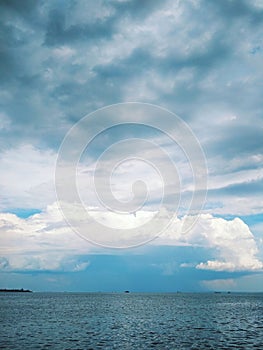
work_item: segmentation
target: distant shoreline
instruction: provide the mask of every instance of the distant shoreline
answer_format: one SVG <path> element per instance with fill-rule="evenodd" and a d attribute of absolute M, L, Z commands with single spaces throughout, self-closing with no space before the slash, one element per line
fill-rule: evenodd
<path fill-rule="evenodd" d="M 0 289 L 0 292 L 11 292 L 22 293 L 26 292 L 27 293 L 32 293 L 32 291 L 27 289 L 23 289 L 23 288 L 21 289 Z"/>

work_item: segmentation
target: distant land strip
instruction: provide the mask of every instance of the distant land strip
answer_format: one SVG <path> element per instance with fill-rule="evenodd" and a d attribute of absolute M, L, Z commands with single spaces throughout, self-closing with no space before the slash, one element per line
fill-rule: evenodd
<path fill-rule="evenodd" d="M 22 288 L 20 289 L 0 289 L 0 292 L 21 292 L 19 293 L 25 292 L 29 292 L 31 293 L 32 291 L 28 289 L 24 289 Z"/>

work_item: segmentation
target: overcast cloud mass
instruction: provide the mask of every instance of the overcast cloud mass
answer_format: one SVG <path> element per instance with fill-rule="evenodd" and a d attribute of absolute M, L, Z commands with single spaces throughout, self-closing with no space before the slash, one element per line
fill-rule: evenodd
<path fill-rule="evenodd" d="M 263 290 L 263 81 L 263 2 L 259 0 L 166 0 L 30 1 L 1 0 L 0 5 L 0 183 L 0 287 L 22 287 L 37 290 L 130 290 L 145 291 L 207 290 Z M 89 113 L 108 105 L 124 102 L 141 102 L 157 105 L 174 113 L 187 123 L 198 139 L 206 157 L 208 173 L 207 198 L 197 225 L 184 235 L 180 234 L 180 225 L 186 220 L 184 208 L 189 203 L 192 190 L 190 173 L 191 167 L 180 149 L 163 135 L 144 128 L 117 128 L 100 135 L 83 154 L 78 169 L 78 182 L 82 199 L 96 218 L 112 225 L 121 224 L 134 227 L 148 218 L 158 205 L 161 187 L 157 175 L 141 163 L 121 164 L 113 179 L 113 192 L 118 199 L 125 200 L 131 196 L 130 188 L 135 174 L 148 183 L 151 196 L 146 208 L 140 212 L 126 216 L 124 221 L 116 222 L 111 212 L 106 212 L 99 205 L 91 185 L 96 160 L 110 144 L 131 137 L 140 137 L 159 143 L 180 169 L 182 203 L 174 221 L 161 237 L 144 246 L 126 250 L 112 250 L 95 246 L 79 237 L 66 223 L 58 209 L 54 181 L 55 165 L 62 140 L 71 127 Z M 165 163 L 150 149 L 144 149 L 152 163 L 165 167 Z M 175 209 L 171 198 L 168 210 Z M 135 149 L 134 156 L 140 156 Z"/>

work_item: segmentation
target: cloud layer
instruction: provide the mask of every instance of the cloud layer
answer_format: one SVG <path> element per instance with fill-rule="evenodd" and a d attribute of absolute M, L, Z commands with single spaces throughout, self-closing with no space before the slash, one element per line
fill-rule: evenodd
<path fill-rule="evenodd" d="M 3 34 L 1 66 L 2 77 L 1 82 L 1 168 L 6 168 L 4 158 L 7 152 L 22 154 L 24 147 L 31 147 L 41 154 L 56 152 L 67 130 L 78 120 L 99 107 L 114 103 L 128 101 L 142 101 L 161 105 L 180 115 L 193 128 L 207 155 L 210 178 L 208 204 L 217 213 L 239 215 L 262 212 L 262 198 L 259 194 L 262 187 L 262 80 L 262 7 L 258 1 L 233 1 L 225 0 L 218 3 L 203 0 L 171 1 L 117 1 L 82 2 L 39 2 L 23 1 L 23 6 L 19 1 L 1 2 L 1 30 Z M 13 168 L 8 168 L 3 174 L 4 179 L 13 176 Z M 45 196 L 44 184 L 40 195 Z M 4 190 L 4 201 L 9 201 Z M 52 202 L 49 198 L 42 207 Z"/>
<path fill-rule="evenodd" d="M 0 218 L 1 260 L 1 266 L 2 270 L 26 271 L 51 270 L 77 271 L 88 267 L 89 261 L 81 261 L 82 256 L 98 253 L 98 248 L 78 236 L 66 223 L 56 203 L 55 203 L 44 212 L 34 215 L 26 219 L 22 219 L 13 214 L 1 214 Z M 240 219 L 226 220 L 202 213 L 195 228 L 183 234 L 182 229 L 185 220 L 190 220 L 189 217 L 175 219 L 168 229 L 158 238 L 150 243 L 156 246 L 196 246 L 214 251 L 215 258 L 211 260 L 195 262 L 195 268 L 199 269 L 219 271 L 257 271 L 263 269 L 263 263 L 257 258 L 258 250 L 254 237 L 246 224 Z M 89 213 L 98 220 L 102 221 L 105 226 L 121 226 L 124 230 L 134 226 L 139 228 L 144 221 L 152 217 L 152 213 L 138 212 L 136 217 L 128 214 L 121 223 L 119 216 L 113 213 L 107 213 L 100 211 L 94 211 Z M 93 226 L 87 222 L 86 227 L 87 231 L 92 230 Z M 119 237 L 129 242 L 133 237 Z M 96 232 L 96 236 L 102 237 L 104 232 Z M 108 237 L 104 236 L 105 243 Z M 90 231 L 90 237 L 94 236 Z M 181 266 L 186 268 L 187 264 Z M 121 253 L 125 255 L 125 250 Z M 158 226 L 157 222 L 153 225 Z"/>
<path fill-rule="evenodd" d="M 151 244 L 162 245 L 204 247 L 205 257 L 183 262 L 181 268 L 187 271 L 187 266 L 199 271 L 233 272 L 262 270 L 263 166 L 262 54 L 263 7 L 261 0 L 223 0 L 219 1 L 197 0 L 143 0 L 56 1 L 5 0 L 0 3 L 1 58 L 0 63 L 0 167 L 1 255 L 0 266 L 3 271 L 79 271 L 90 267 L 88 254 L 99 253 L 95 248 L 74 234 L 66 224 L 57 210 L 54 182 L 55 165 L 61 143 L 67 131 L 86 114 L 110 104 L 132 101 L 151 103 L 166 108 L 179 115 L 193 130 L 205 152 L 209 176 L 207 200 L 198 224 L 195 228 L 184 235 L 180 235 L 185 209 L 191 200 L 192 188 L 191 164 L 187 162 L 181 149 L 162 136 L 146 129 L 115 129 L 98 137 L 84 153 L 77 170 L 81 198 L 97 218 L 115 225 L 132 225 L 147 218 L 158 207 L 162 185 L 160 178 L 142 163 L 126 162 L 117 169 L 112 185 L 113 193 L 117 198 L 125 201 L 131 197 L 134 177 L 147 181 L 151 195 L 148 207 L 117 222 L 111 212 L 102 212 L 92 185 L 93 173 L 98 158 L 108 146 L 122 138 L 137 137 L 157 142 L 171 156 L 179 171 L 181 202 L 177 218 L 166 234 Z M 158 164 L 168 171 L 163 161 L 152 150 L 145 150 L 153 164 Z M 220 279 L 215 278 L 209 286 L 218 286 Z M 226 285 L 233 285 L 232 278 L 224 278 Z M 175 270 L 172 262 L 167 268 L 168 274 Z M 18 216 L 26 216 L 39 211 L 39 213 L 24 219 Z M 171 199 L 169 210 L 173 209 L 174 203 Z M 104 162 L 102 168 L 107 169 L 108 163 Z M 176 194 L 176 189 L 171 189 L 171 195 Z"/>

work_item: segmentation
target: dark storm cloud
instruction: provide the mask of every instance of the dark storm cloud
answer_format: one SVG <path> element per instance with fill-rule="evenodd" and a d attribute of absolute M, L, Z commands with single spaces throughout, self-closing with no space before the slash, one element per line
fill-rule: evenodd
<path fill-rule="evenodd" d="M 243 157 L 253 154 L 251 155 L 263 154 L 263 144 L 262 140 L 263 134 L 263 125 L 235 125 L 226 127 L 222 127 L 218 134 L 214 136 L 207 148 L 211 154 L 217 154 L 221 153 L 224 158 L 228 160 L 237 157 Z"/>
<path fill-rule="evenodd" d="M 71 13 L 80 4 L 72 1 L 67 1 L 62 4 L 58 2 L 50 2 L 12 1 L 1 1 L 1 59 L 0 64 L 1 84 L 5 94 L 1 102 L 2 109 L 12 121 L 12 130 L 8 133 L 8 139 L 13 142 L 26 141 L 32 142 L 43 139 L 39 129 L 46 129 L 44 142 L 49 143 L 50 128 L 54 125 L 54 120 L 59 127 L 58 119 L 63 126 L 67 119 L 70 125 L 88 112 L 94 109 L 94 102 L 101 100 L 103 104 L 121 101 L 121 86 L 118 82 L 114 88 L 108 86 L 108 81 L 103 77 L 97 76 L 92 78 L 86 83 L 79 84 L 73 76 L 84 74 L 89 67 L 89 62 L 73 65 L 70 61 L 58 68 L 58 61 L 52 57 L 52 48 L 58 48 L 65 44 L 70 44 L 84 46 L 84 50 L 88 50 L 93 45 L 98 45 L 98 40 L 109 40 L 117 29 L 116 26 L 120 18 L 124 16 L 134 16 L 138 18 L 149 15 L 159 2 L 144 1 L 142 5 L 134 1 L 121 4 L 117 2 L 107 3 L 102 3 L 102 7 L 112 6 L 114 12 L 102 19 L 89 19 L 87 24 L 79 24 L 77 17 L 68 28 L 64 22 L 69 18 Z M 49 82 L 45 77 L 49 70 L 53 71 L 55 80 Z M 86 10 L 94 6 L 94 2 L 82 3 Z M 76 49 L 81 56 L 82 49 L 78 46 Z M 60 137 L 58 142 L 62 142 Z M 92 107 L 88 107 L 91 103 Z"/>
<path fill-rule="evenodd" d="M 23 31 L 15 26 L 12 22 L 6 21 L 7 22 L 1 21 L 0 24 L 0 48 L 1 56 L 0 63 L 1 83 L 5 83 L 6 80 L 13 79 L 16 72 L 17 71 L 21 72 L 21 57 L 20 61 L 15 53 L 19 52 L 24 45 L 28 45 L 27 37 Z M 1 14 L 0 17 L 5 18 L 4 13 Z"/>
<path fill-rule="evenodd" d="M 95 41 L 102 38 L 105 39 L 110 39 L 114 32 L 115 18 L 108 18 L 104 20 L 97 21 L 95 24 L 93 23 L 85 25 L 81 25 L 75 24 L 69 27 L 70 28 L 65 28 L 65 15 L 59 10 L 53 10 L 49 15 L 47 26 L 47 30 L 45 38 L 45 45 L 50 46 L 61 45 L 71 43 L 76 41 L 79 42 Z"/>
<path fill-rule="evenodd" d="M 36 1 L 32 0 L 22 0 L 24 1 L 16 0 L 2 0 L 1 2 L 2 12 L 5 11 L 13 11 L 20 14 L 21 15 L 27 15 L 33 11 L 38 5 Z"/>
<path fill-rule="evenodd" d="M 250 24 L 255 24 L 259 23 L 263 21 L 262 14 L 263 16 L 263 9 L 259 9 L 254 6 L 253 5 L 253 1 L 250 2 L 246 0 L 237 0 L 231 1 L 227 0 L 223 0 L 221 1 L 216 1 L 212 3 L 214 7 L 218 13 L 218 15 L 230 20 L 238 18 L 244 19 L 248 19 L 252 23 Z"/>
<path fill-rule="evenodd" d="M 104 1 L 102 5 L 114 9 L 113 14 L 105 18 L 96 20 L 86 24 L 75 23 L 66 28 L 66 17 L 70 17 L 70 12 L 74 7 L 79 6 L 77 2 L 66 1 L 63 7 L 58 9 L 58 8 L 51 10 L 48 17 L 46 37 L 45 38 L 45 44 L 49 46 L 60 45 L 75 42 L 83 42 L 101 40 L 99 39 L 109 40 L 118 30 L 117 26 L 120 19 L 126 16 L 136 20 L 140 20 L 150 15 L 152 11 L 162 3 L 160 0 L 155 1 L 147 0 L 142 1 L 138 0 L 133 1 L 120 2 L 116 1 Z M 89 6 L 94 6 L 94 2 L 88 1 Z"/>
<path fill-rule="evenodd" d="M 245 182 L 241 184 L 236 184 L 228 186 L 222 189 L 221 190 L 222 194 L 233 196 L 246 196 L 255 195 L 259 197 L 261 197 L 263 192 L 263 179 L 258 179 L 260 180 L 257 180 Z"/>
<path fill-rule="evenodd" d="M 244 181 L 239 183 L 235 183 L 222 187 L 219 189 L 210 189 L 207 194 L 207 201 L 205 209 L 216 214 L 228 216 L 233 218 L 237 216 L 245 216 L 250 217 L 248 216 L 257 214 L 262 215 L 262 202 L 263 180 L 259 177 L 258 179 L 252 180 L 248 179 Z M 238 182 L 238 175 L 237 180 Z"/>
<path fill-rule="evenodd" d="M 209 158 L 220 153 L 226 160 L 238 154 L 250 154 L 261 152 L 262 90 L 260 63 L 261 48 L 260 35 L 260 23 L 262 16 L 262 8 L 257 7 L 253 2 L 224 0 L 220 2 L 198 1 L 137 1 L 100 1 L 96 2 L 54 1 L 1 1 L 1 59 L 0 63 L 2 92 L 1 99 L 1 111 L 12 121 L 9 130 L 2 131 L 3 137 L 13 144 L 20 142 L 38 143 L 57 148 L 66 130 L 88 112 L 108 104 L 130 100 L 154 103 L 169 108 L 188 121 L 202 141 L 204 136 Z M 217 122 L 212 112 L 221 108 L 223 113 L 229 111 L 237 115 L 243 122 L 233 130 Z M 199 116 L 204 108 L 205 116 Z M 5 143 L 2 139 L 2 148 Z"/>
<path fill-rule="evenodd" d="M 205 74 L 211 67 L 216 65 L 225 58 L 227 57 L 229 50 L 226 44 L 223 43 L 222 38 L 217 36 L 209 44 L 204 52 L 194 52 L 190 55 L 186 57 L 181 57 L 176 52 L 172 52 L 168 55 L 163 57 L 156 57 L 149 48 L 142 48 L 144 47 L 137 48 L 126 58 L 117 60 L 111 64 L 94 66 L 94 71 L 98 74 L 106 78 L 126 78 L 126 79 L 140 75 L 144 72 L 152 70 L 164 75 L 175 74 L 183 68 L 195 68 L 197 73 L 196 77 L 201 74 Z"/>
<path fill-rule="evenodd" d="M 157 7 L 157 9 L 163 6 L 167 1 L 165 0 L 158 0 L 154 1 L 150 0 L 138 0 L 118 1 L 114 0 L 109 2 L 116 10 L 120 16 L 124 14 L 136 19 L 140 19 L 147 18 Z"/>

